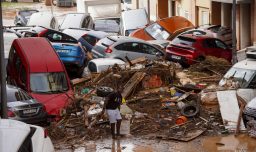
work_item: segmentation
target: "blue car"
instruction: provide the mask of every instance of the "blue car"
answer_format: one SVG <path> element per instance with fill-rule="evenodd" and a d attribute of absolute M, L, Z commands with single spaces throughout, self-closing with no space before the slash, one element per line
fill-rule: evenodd
<path fill-rule="evenodd" d="M 78 40 L 68 35 L 52 29 L 48 29 L 40 26 L 38 26 L 28 30 L 30 31 L 23 32 L 24 37 L 46 37 L 51 43 L 53 47 L 54 47 L 60 58 L 64 64 L 68 72 L 76 73 L 78 75 L 76 76 L 81 76 L 86 65 L 87 61 L 86 52 Z"/>
<path fill-rule="evenodd" d="M 101 39 L 106 37 L 110 35 L 111 34 L 106 33 L 106 32 L 90 30 L 89 29 L 77 28 L 71 28 L 63 30 L 63 34 L 64 33 L 73 37 L 79 41 L 83 47 L 85 47 L 87 51 L 91 51 L 95 44 Z"/>

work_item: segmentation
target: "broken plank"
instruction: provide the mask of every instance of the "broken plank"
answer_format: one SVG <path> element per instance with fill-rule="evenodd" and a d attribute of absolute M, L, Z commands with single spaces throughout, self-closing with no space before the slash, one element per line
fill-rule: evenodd
<path fill-rule="evenodd" d="M 237 98 L 236 94 L 236 90 L 229 90 L 227 91 L 217 91 L 217 96 L 220 107 L 221 114 L 224 126 L 225 126 L 225 129 L 227 129 L 230 131 L 235 131 L 238 122 L 239 112 L 240 112 Z M 245 127 L 243 122 L 241 122 L 240 126 L 240 130 L 245 130 Z"/>
<path fill-rule="evenodd" d="M 73 86 L 84 82 L 89 81 L 92 79 L 90 78 L 86 77 L 88 78 L 78 78 L 71 80 L 71 83 Z"/>
<path fill-rule="evenodd" d="M 122 93 L 123 98 L 127 98 L 131 93 L 136 86 L 141 82 L 144 77 L 145 77 L 146 73 L 142 72 L 136 72 L 126 84 L 125 83 L 124 89 Z"/>
<path fill-rule="evenodd" d="M 146 57 L 140 57 L 133 60 L 129 60 L 131 61 L 128 63 L 125 64 L 128 65 L 132 64 L 133 65 L 138 63 L 145 62 L 147 60 Z"/>

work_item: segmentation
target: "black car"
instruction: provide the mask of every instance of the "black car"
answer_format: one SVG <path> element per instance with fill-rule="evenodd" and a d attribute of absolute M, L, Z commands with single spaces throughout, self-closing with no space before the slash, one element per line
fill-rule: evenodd
<path fill-rule="evenodd" d="M 15 17 L 14 24 L 17 26 L 26 26 L 28 21 L 29 21 L 30 17 L 33 13 L 36 13 L 40 11 L 36 10 L 21 10 L 19 11 L 18 11 Z"/>
<path fill-rule="evenodd" d="M 48 120 L 47 122 L 48 117 L 47 113 L 43 104 L 39 103 L 36 99 L 33 98 L 24 91 L 21 89 L 14 86 L 9 85 L 8 84 L 6 88 L 7 94 L 7 107 L 8 109 L 7 114 L 10 120 L 11 119 L 18 120 L 26 123 L 33 124 L 44 125 L 48 124 Z"/>

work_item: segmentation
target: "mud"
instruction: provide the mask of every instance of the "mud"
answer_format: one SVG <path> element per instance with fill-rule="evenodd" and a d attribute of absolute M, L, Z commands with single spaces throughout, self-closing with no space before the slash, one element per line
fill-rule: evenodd
<path fill-rule="evenodd" d="M 214 152 L 218 151 L 227 152 L 234 152 L 232 151 L 239 152 L 255 152 L 256 150 L 256 139 L 251 138 L 246 135 L 240 135 L 236 137 L 233 135 L 228 135 L 230 136 L 220 137 L 210 137 L 205 139 L 202 143 L 203 149 L 207 152 Z"/>

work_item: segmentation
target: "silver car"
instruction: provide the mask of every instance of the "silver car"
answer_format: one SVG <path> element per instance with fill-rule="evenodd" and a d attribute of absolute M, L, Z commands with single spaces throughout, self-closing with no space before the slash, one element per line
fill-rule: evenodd
<path fill-rule="evenodd" d="M 109 36 L 107 37 L 102 39 L 96 43 L 92 50 L 93 56 L 96 58 L 113 58 L 120 59 L 124 61 L 126 61 L 126 56 L 131 60 L 135 59 L 139 57 L 145 57 L 151 60 L 152 60 L 163 57 L 165 53 L 161 50 L 143 40 L 138 39 L 136 38 L 121 36 Z"/>

